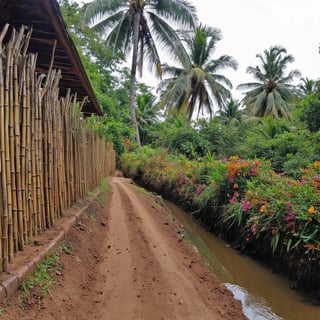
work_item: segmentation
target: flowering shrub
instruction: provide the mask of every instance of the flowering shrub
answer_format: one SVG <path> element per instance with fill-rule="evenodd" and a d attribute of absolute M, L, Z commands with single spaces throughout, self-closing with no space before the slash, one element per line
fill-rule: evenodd
<path fill-rule="evenodd" d="M 307 253 L 320 249 L 320 216 L 319 212 L 320 206 L 320 201 L 318 193 L 313 184 L 284 177 L 273 172 L 264 170 L 249 182 L 245 191 L 244 198 L 237 203 L 233 202 L 228 204 L 224 214 L 225 220 L 232 223 L 236 222 L 242 227 L 243 235 L 247 241 L 253 241 L 261 236 L 265 240 L 269 242 L 274 252 L 280 246 L 280 239 L 282 239 L 282 245 L 286 246 L 287 251 L 303 246 Z M 240 224 L 240 215 L 242 220 Z"/>
<path fill-rule="evenodd" d="M 218 161 L 209 156 L 205 157 L 202 161 L 188 160 L 185 156 L 169 154 L 163 151 L 156 151 L 142 148 L 141 150 L 125 154 L 122 158 L 122 167 L 125 174 L 134 177 L 141 175 L 146 182 L 160 191 L 162 189 L 188 202 L 191 206 L 203 214 L 206 210 L 220 214 L 227 228 L 234 227 L 239 228 L 240 241 L 254 245 L 256 239 L 263 239 L 264 243 L 269 245 L 272 251 L 302 249 L 309 254 L 316 254 L 320 252 L 320 161 L 317 161 L 303 171 L 303 179 L 297 180 L 280 175 L 271 170 L 270 163 L 257 160 L 246 160 L 235 157 Z"/>

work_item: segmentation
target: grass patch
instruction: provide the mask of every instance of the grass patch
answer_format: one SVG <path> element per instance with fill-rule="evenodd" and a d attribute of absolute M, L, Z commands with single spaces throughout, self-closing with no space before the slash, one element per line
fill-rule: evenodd
<path fill-rule="evenodd" d="M 62 253 L 68 254 L 72 254 L 73 249 L 71 244 L 65 241 L 63 241 L 54 254 L 50 255 L 44 259 L 37 267 L 34 273 L 21 283 L 20 288 L 21 295 L 22 301 L 26 301 L 32 294 L 37 296 L 41 299 L 48 295 L 51 286 L 56 284 L 59 282 L 55 279 L 55 275 L 59 273 L 62 269 L 59 258 Z"/>
<path fill-rule="evenodd" d="M 88 212 L 86 214 L 87 219 L 92 222 L 95 222 L 96 220 L 96 215 L 94 213 Z"/>
<path fill-rule="evenodd" d="M 53 255 L 44 259 L 37 267 L 33 275 L 28 278 L 21 283 L 20 288 L 23 302 L 28 299 L 32 291 L 36 290 L 36 287 L 40 289 L 37 295 L 41 298 L 45 297 L 48 293 L 51 286 L 58 283 L 53 277 L 54 273 L 62 269 L 59 263 L 59 258 L 57 255 Z"/>
<path fill-rule="evenodd" d="M 109 179 L 107 178 L 105 178 L 101 180 L 100 185 L 99 187 L 101 191 L 107 192 L 111 192 L 112 190 L 112 189 L 109 183 Z"/>

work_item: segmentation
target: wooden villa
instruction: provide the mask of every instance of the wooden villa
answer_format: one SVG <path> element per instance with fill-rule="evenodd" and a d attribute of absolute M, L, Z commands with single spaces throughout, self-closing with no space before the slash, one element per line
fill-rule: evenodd
<path fill-rule="evenodd" d="M 102 115 L 102 111 L 87 76 L 76 49 L 68 33 L 56 0 L 0 0 L 0 203 L 0 271 L 7 271 L 9 262 L 13 260 L 16 253 L 27 245 L 39 234 L 54 226 L 55 222 L 64 215 L 64 210 L 71 207 L 75 202 L 84 197 L 87 192 L 94 189 L 103 179 L 115 170 L 115 156 L 112 144 L 99 137 L 89 128 L 85 116 L 92 114 Z"/>

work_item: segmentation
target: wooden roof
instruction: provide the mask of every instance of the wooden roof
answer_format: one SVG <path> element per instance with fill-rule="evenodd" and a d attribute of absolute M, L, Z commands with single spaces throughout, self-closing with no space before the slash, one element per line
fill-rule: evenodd
<path fill-rule="evenodd" d="M 56 0 L 0 0 L 0 31 L 7 22 L 12 26 L 18 28 L 22 25 L 30 26 L 33 30 L 28 52 L 38 53 L 37 64 L 37 71 L 44 73 L 48 72 L 52 57 L 52 52 L 55 40 L 57 41 L 54 59 L 53 68 L 62 70 L 62 78 L 60 82 L 60 89 L 61 95 L 65 95 L 68 89 L 77 94 L 77 99 L 81 101 L 88 96 L 88 101 L 81 111 L 87 114 L 94 113 L 102 116 L 102 111 L 87 76 L 74 44 L 68 32 L 58 4 Z"/>

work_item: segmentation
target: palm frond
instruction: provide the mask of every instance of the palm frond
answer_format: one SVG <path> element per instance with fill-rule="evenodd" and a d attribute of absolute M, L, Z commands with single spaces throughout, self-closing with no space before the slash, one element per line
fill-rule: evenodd
<path fill-rule="evenodd" d="M 142 62 L 144 59 L 144 57 L 146 57 L 152 70 L 154 66 L 155 67 L 157 74 L 161 79 L 162 75 L 162 71 L 160 57 L 151 32 L 149 28 L 149 26 L 146 19 L 144 15 L 142 15 L 141 18 L 141 25 L 142 25 L 140 33 L 140 59 L 141 61 L 139 65 L 141 66 L 141 73 L 142 71 Z"/>
<path fill-rule="evenodd" d="M 184 67 L 188 68 L 192 65 L 189 57 L 180 39 L 176 33 L 168 23 L 157 15 L 152 13 L 148 12 L 150 18 L 149 20 L 151 27 L 151 32 L 155 32 L 157 39 L 162 47 L 167 53 L 171 57 L 179 61 Z"/>
<path fill-rule="evenodd" d="M 251 90 L 256 89 L 260 87 L 262 88 L 263 85 L 261 83 L 257 82 L 252 82 L 248 83 L 243 83 L 238 85 L 236 89 L 241 90 Z"/>
<path fill-rule="evenodd" d="M 106 41 L 106 45 L 109 47 L 113 47 L 114 51 L 121 50 L 123 49 L 126 55 L 131 50 L 132 46 L 132 25 L 134 18 L 131 11 L 127 11 L 124 15 L 119 15 L 119 19 L 117 24 L 110 32 L 107 37 Z"/>
<path fill-rule="evenodd" d="M 155 12 L 170 22 L 172 22 L 184 27 L 188 27 L 193 28 L 196 26 L 198 18 L 196 12 L 196 7 L 188 1 L 182 0 L 151 0 L 147 2 L 149 6 L 151 11 Z"/>
<path fill-rule="evenodd" d="M 85 5 L 85 10 L 82 19 L 82 23 L 89 25 L 89 27 L 93 27 L 117 13 L 120 12 L 124 13 L 128 8 L 128 2 L 125 0 L 119 0 L 115 1 L 111 0 L 95 0 Z"/>
<path fill-rule="evenodd" d="M 238 64 L 236 60 L 232 57 L 228 55 L 223 55 L 216 59 L 212 60 L 205 65 L 205 70 L 208 72 L 212 73 L 216 73 L 220 71 L 220 70 L 224 70 L 226 68 L 231 68 L 234 70 L 236 70 L 238 66 Z"/>

